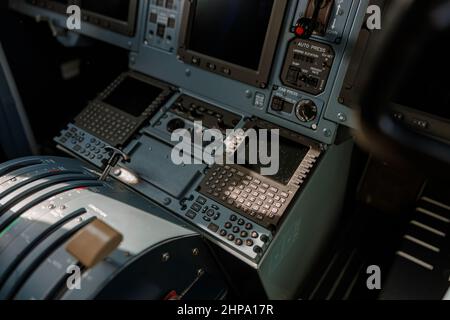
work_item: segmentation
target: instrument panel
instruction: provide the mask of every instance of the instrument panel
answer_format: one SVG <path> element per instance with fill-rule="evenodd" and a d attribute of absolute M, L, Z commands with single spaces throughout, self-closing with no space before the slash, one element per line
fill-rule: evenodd
<path fill-rule="evenodd" d="M 315 0 L 288 1 L 284 0 L 185 1 L 181 0 L 113 1 L 107 12 L 88 1 L 66 1 L 80 6 L 83 20 L 80 29 L 67 34 L 91 37 L 129 49 L 129 71 L 122 74 L 106 88 L 99 88 L 100 94 L 54 139 L 60 149 L 95 166 L 100 170 L 109 169 L 110 176 L 146 198 L 150 199 L 196 227 L 221 247 L 252 266 L 260 264 L 280 233 L 302 194 L 335 140 L 341 122 L 336 114 L 330 117 L 337 99 L 332 93 L 335 87 L 342 84 L 335 80 L 346 71 L 343 60 L 355 30 L 360 28 L 368 1 L 323 0 L 321 7 L 315 8 Z M 205 163 L 200 150 L 210 146 L 209 141 L 194 142 L 208 129 L 217 129 L 232 155 L 246 144 L 246 132 L 259 129 L 280 130 L 276 138 L 281 147 L 280 172 L 272 176 L 263 176 L 261 166 L 247 163 L 219 164 Z M 47 14 L 52 23 L 64 27 L 68 16 L 61 11 L 61 1 L 27 1 L 11 1 L 11 7 L 32 16 Z M 179 165 L 172 161 L 173 150 L 180 142 L 172 140 L 173 132 L 185 128 L 193 137 L 185 143 L 186 157 L 192 160 L 192 165 Z M 302 39 L 298 34 L 301 18 L 311 19 L 317 11 L 317 27 L 308 39 Z M 118 151 L 123 155 L 120 162 L 115 157 Z M 117 16 L 122 11 L 129 14 Z"/>
<path fill-rule="evenodd" d="M 82 28 L 73 32 L 125 47 L 130 50 L 130 69 L 214 101 L 220 105 L 231 106 L 235 111 L 249 113 L 263 119 L 327 144 L 334 143 L 339 124 L 351 125 L 352 112 L 341 108 L 336 87 L 342 88 L 343 79 L 335 77 L 345 73 L 347 66 L 343 58 L 349 54 L 348 45 L 357 39 L 368 1 L 325 0 L 319 12 L 319 26 L 309 40 L 298 41 L 295 32 L 298 21 L 303 17 L 311 16 L 315 3 L 311 0 L 290 1 L 282 0 L 217 2 L 212 6 L 210 2 L 199 0 L 195 1 L 167 0 L 117 1 L 108 6 L 108 12 L 103 12 L 89 1 L 11 0 L 12 8 L 30 15 L 48 15 L 54 24 L 65 27 L 67 16 L 60 8 L 66 4 L 79 5 L 82 11 Z M 299 117 L 296 109 L 279 110 L 273 107 L 273 98 L 281 95 L 292 105 L 304 105 L 305 101 L 314 103 L 314 115 L 310 117 Z M 134 32 L 120 30 L 114 25 L 121 23 L 134 28 Z M 220 19 L 214 18 L 213 13 L 220 14 Z M 206 10 L 210 10 L 209 15 L 202 14 Z M 127 18 L 123 12 L 129 13 Z"/>

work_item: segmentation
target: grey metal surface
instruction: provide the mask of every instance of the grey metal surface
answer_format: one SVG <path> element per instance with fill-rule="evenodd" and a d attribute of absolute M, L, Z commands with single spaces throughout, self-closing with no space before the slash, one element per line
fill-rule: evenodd
<path fill-rule="evenodd" d="M 274 299 L 294 299 L 299 286 L 305 279 L 316 261 L 332 230 L 338 222 L 342 208 L 349 168 L 351 152 L 353 147 L 353 142 L 349 141 L 342 145 L 330 147 L 324 156 L 315 173 L 297 200 L 273 241 L 259 266 L 258 271 L 269 298 Z"/>

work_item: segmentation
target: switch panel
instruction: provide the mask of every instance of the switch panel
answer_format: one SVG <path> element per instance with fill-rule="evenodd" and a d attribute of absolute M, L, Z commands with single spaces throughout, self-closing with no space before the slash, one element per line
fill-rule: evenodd
<path fill-rule="evenodd" d="M 284 87 L 278 87 L 273 92 L 272 101 L 269 106 L 268 113 L 306 127 L 316 130 L 318 129 L 321 114 L 322 114 L 324 103 L 321 99 L 313 98 L 308 95 L 302 94 L 295 90 Z M 313 112 L 308 112 L 309 116 L 302 115 L 302 106 L 304 101 L 311 101 L 314 105 Z"/>
<path fill-rule="evenodd" d="M 144 43 L 146 45 L 170 52 L 174 52 L 177 44 L 179 24 L 179 18 L 181 7 L 181 0 L 151 0 L 147 17 L 147 25 Z"/>
<path fill-rule="evenodd" d="M 317 19 L 317 25 L 313 33 L 321 36 L 324 36 L 328 27 L 334 5 L 334 0 L 323 0 Z M 309 2 L 306 11 L 306 18 L 313 18 L 314 13 L 317 0 L 309 0 Z"/>
<path fill-rule="evenodd" d="M 334 43 L 339 43 L 341 41 L 353 1 L 351 0 L 325 0 L 318 15 L 319 26 L 313 34 L 314 37 L 321 37 L 321 39 Z M 309 18 L 313 15 L 315 1 L 311 0 L 307 1 L 300 1 L 292 24 L 294 29 L 298 19 L 305 17 Z"/>

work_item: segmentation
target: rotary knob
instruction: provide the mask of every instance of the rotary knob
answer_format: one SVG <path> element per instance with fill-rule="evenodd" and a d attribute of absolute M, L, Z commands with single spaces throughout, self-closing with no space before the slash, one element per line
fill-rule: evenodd
<path fill-rule="evenodd" d="M 317 117 L 318 109 L 316 104 L 311 100 L 300 100 L 296 105 L 296 115 L 299 120 L 303 122 L 309 122 L 314 121 Z"/>

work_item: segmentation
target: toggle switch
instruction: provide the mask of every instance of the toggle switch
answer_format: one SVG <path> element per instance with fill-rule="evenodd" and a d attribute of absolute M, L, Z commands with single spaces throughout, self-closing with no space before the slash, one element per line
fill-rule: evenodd
<path fill-rule="evenodd" d="M 296 24 L 292 30 L 297 37 L 304 39 L 308 39 L 314 34 L 321 36 L 325 36 L 331 16 L 333 12 L 334 4 L 334 0 L 309 0 L 305 13 L 305 16 L 299 19 Z"/>

